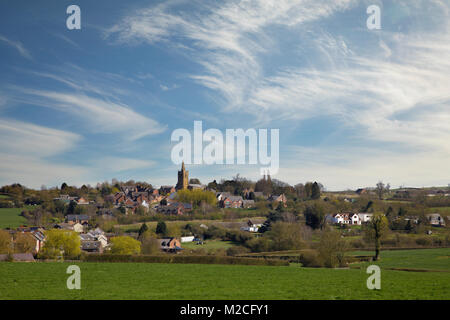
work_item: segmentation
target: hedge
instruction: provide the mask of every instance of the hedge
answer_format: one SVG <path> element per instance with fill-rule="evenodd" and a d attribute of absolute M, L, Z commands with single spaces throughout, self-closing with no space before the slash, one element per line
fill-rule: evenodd
<path fill-rule="evenodd" d="M 89 254 L 82 258 L 85 262 L 133 262 L 156 263 L 174 263 L 197 264 L 215 264 L 238 265 L 253 265 L 276 266 L 287 266 L 290 264 L 286 261 L 270 259 L 243 258 L 224 256 L 189 256 L 167 255 L 154 256 L 146 255 L 124 255 L 102 254 Z"/>

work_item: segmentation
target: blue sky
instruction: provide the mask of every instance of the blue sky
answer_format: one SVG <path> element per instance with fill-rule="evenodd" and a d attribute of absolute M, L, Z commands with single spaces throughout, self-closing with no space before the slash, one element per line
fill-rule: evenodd
<path fill-rule="evenodd" d="M 328 190 L 335 190 L 371 186 L 381 179 L 395 187 L 445 185 L 450 183 L 448 165 L 450 157 L 450 2 L 442 0 L 368 1 L 339 0 L 335 1 L 306 0 L 250 1 L 132 1 L 26 1 L 19 0 L 0 3 L 0 184 L 19 182 L 29 187 L 54 186 L 65 182 L 78 185 L 113 179 L 146 181 L 156 185 L 176 183 L 176 166 L 171 161 L 171 132 L 178 128 L 193 129 L 193 120 L 203 120 L 203 128 L 278 128 L 280 132 L 280 170 L 275 178 L 294 184 L 311 180 L 321 181 Z M 193 165 L 188 167 L 192 177 L 198 177 L 203 182 L 240 175 L 253 179 L 259 178 L 259 166 L 241 165 Z M 81 30 L 68 30 L 66 8 L 73 3 L 81 7 Z M 373 3 L 381 8 L 381 30 L 368 30 L 366 8 Z"/>

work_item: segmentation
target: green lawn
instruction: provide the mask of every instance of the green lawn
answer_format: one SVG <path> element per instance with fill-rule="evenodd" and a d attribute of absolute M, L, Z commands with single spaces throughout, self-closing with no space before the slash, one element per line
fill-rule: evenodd
<path fill-rule="evenodd" d="M 0 208 L 0 229 L 8 228 L 14 228 L 18 227 L 23 224 L 26 224 L 26 220 L 24 217 L 20 216 L 20 214 L 23 210 L 23 208 Z"/>
<path fill-rule="evenodd" d="M 427 209 L 428 213 L 438 213 L 444 216 L 450 216 L 450 207 L 432 207 Z"/>
<path fill-rule="evenodd" d="M 450 271 L 450 248 L 440 248 L 438 249 L 428 249 L 406 250 L 391 250 L 381 251 L 381 260 L 375 263 L 383 268 L 407 268 L 418 269 L 441 270 L 445 270 Z M 357 255 L 373 255 L 374 251 L 356 251 L 351 253 Z M 447 273 L 448 278 L 450 279 L 450 273 Z"/>
<path fill-rule="evenodd" d="M 450 277 L 448 273 L 429 272 L 425 273 L 383 270 L 381 276 L 381 290 L 377 291 L 368 290 L 366 286 L 367 275 L 364 270 L 346 269 L 312 269 L 295 266 L 283 267 L 177 264 L 115 263 L 77 263 L 81 269 L 81 290 L 67 290 L 66 285 L 67 276 L 66 269 L 71 263 L 12 263 L 2 262 L 0 266 L 0 299 L 194 299 L 331 299 L 450 299 Z"/>

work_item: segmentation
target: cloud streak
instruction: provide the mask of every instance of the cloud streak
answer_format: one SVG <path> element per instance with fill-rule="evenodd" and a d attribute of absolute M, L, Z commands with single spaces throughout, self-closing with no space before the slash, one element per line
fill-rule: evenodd
<path fill-rule="evenodd" d="M 0 36 L 0 41 L 2 41 L 17 50 L 20 55 L 25 58 L 31 60 L 33 59 L 31 55 L 28 50 L 24 47 L 22 43 L 18 41 L 14 41 L 7 38 L 1 35 Z"/>

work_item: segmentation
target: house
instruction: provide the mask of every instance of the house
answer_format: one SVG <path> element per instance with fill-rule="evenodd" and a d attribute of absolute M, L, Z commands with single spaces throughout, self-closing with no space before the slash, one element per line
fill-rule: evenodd
<path fill-rule="evenodd" d="M 287 200 L 286 196 L 283 194 L 279 195 L 272 195 L 269 197 L 269 201 L 276 202 L 283 202 L 281 203 L 286 204 Z"/>
<path fill-rule="evenodd" d="M 149 194 L 156 196 L 160 195 L 159 194 L 159 190 L 157 189 L 153 189 L 149 191 Z"/>
<path fill-rule="evenodd" d="M 193 239 L 196 237 L 192 236 L 184 236 L 186 237 L 181 237 L 181 243 L 191 242 L 195 240 Z"/>
<path fill-rule="evenodd" d="M 258 232 L 259 229 L 262 225 L 262 223 L 255 223 L 254 221 L 250 220 L 248 220 L 247 225 L 243 227 L 240 228 L 241 230 L 251 232 Z"/>
<path fill-rule="evenodd" d="M 89 203 L 90 202 L 86 199 L 82 197 L 79 198 L 74 201 L 78 204 L 76 205 L 88 205 Z"/>
<path fill-rule="evenodd" d="M 437 213 L 432 213 L 434 214 L 427 214 L 426 217 L 431 225 L 434 226 L 445 226 L 445 222 L 441 215 Z"/>
<path fill-rule="evenodd" d="M 87 233 L 83 234 L 80 234 L 81 245 L 81 249 L 88 252 L 97 252 L 102 253 L 109 243 L 105 234 L 101 229 L 97 228 L 94 230 L 92 230 Z"/>
<path fill-rule="evenodd" d="M 242 208 L 243 202 L 243 198 L 240 196 L 227 196 L 225 199 L 220 202 L 221 207 L 224 208 Z"/>
<path fill-rule="evenodd" d="M 367 189 L 364 188 L 360 188 L 356 190 L 356 193 L 359 195 L 363 194 L 367 194 Z"/>
<path fill-rule="evenodd" d="M 69 223 L 60 223 L 55 225 L 54 228 L 57 229 L 61 229 L 74 231 L 78 233 L 80 233 L 84 231 L 84 229 L 83 225 L 77 222 L 78 223 L 73 224 Z"/>
<path fill-rule="evenodd" d="M 117 204 L 124 203 L 126 199 L 126 197 L 125 193 L 121 192 L 114 194 L 114 204 L 119 205 Z"/>
<path fill-rule="evenodd" d="M 104 247 L 103 247 L 101 242 L 100 241 L 90 240 L 84 240 L 86 241 L 81 241 L 81 250 L 88 252 L 103 253 Z"/>
<path fill-rule="evenodd" d="M 74 224 L 78 223 L 83 224 L 88 223 L 90 218 L 88 215 L 80 215 L 72 214 L 66 216 L 66 222 L 70 224 Z"/>
<path fill-rule="evenodd" d="M 165 206 L 161 205 L 157 207 L 157 212 L 165 214 L 174 215 L 182 215 L 191 211 L 192 211 L 192 205 L 188 203 L 173 202 Z"/>
<path fill-rule="evenodd" d="M 65 203 L 66 204 L 70 203 L 71 201 L 75 201 L 76 199 L 76 197 L 72 197 L 68 195 L 64 194 L 66 195 L 59 195 L 61 196 L 53 199 L 55 201 L 60 201 Z"/>
<path fill-rule="evenodd" d="M 45 241 L 45 234 L 40 230 L 32 232 L 31 231 L 31 236 L 32 234 L 34 240 L 36 241 L 35 244 L 34 252 L 37 253 L 38 253 L 43 246 L 43 245 Z"/>
<path fill-rule="evenodd" d="M 175 187 L 171 186 L 161 186 L 159 190 L 159 193 L 162 194 L 168 194 L 172 193 L 176 191 Z"/>
<path fill-rule="evenodd" d="M 243 205 L 242 203 L 243 208 L 251 208 L 255 206 L 255 201 L 253 200 L 243 200 Z"/>
<path fill-rule="evenodd" d="M 224 200 L 225 200 L 226 197 L 232 196 L 231 193 L 227 192 L 217 192 L 216 195 L 217 201 L 220 202 Z"/>
<path fill-rule="evenodd" d="M 351 213 L 347 212 L 348 213 L 337 213 L 327 217 L 327 221 L 328 221 L 335 224 L 356 225 L 361 225 L 361 220 L 359 215 L 355 213 Z"/>
<path fill-rule="evenodd" d="M 178 239 L 174 238 L 165 238 L 163 239 L 158 239 L 158 240 L 160 244 L 160 248 L 162 251 L 169 252 L 176 252 L 180 250 L 182 250 L 181 243 Z"/>
<path fill-rule="evenodd" d="M 121 189 L 125 194 L 125 195 L 129 195 L 127 194 L 137 191 L 137 188 L 134 186 L 131 185 L 127 186 L 122 186 Z"/>
<path fill-rule="evenodd" d="M 359 218 L 361 222 L 362 223 L 366 223 L 370 222 L 371 219 L 373 215 L 372 213 L 358 213 Z"/>

